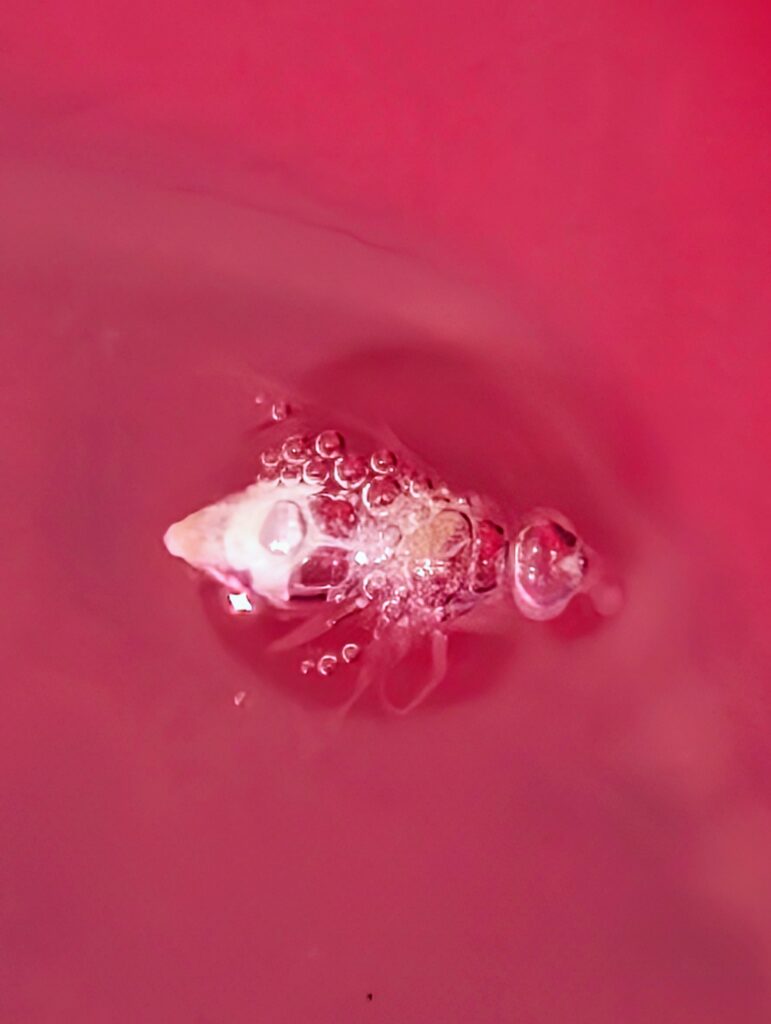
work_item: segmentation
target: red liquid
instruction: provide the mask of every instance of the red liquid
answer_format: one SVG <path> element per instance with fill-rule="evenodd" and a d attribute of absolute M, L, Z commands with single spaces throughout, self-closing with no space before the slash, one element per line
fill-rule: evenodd
<path fill-rule="evenodd" d="M 37 24 L 25 5 L 4 35 L 0 212 L 3 375 L 4 698 L 0 724 L 0 1022 L 43 1023 L 307 1022 L 681 1024 L 767 1021 L 771 947 L 768 672 L 768 314 L 763 261 L 767 79 L 759 15 L 725 3 L 690 12 L 594 8 L 360 12 L 247 7 L 202 11 L 141 4 L 125 19 L 68 3 Z M 320 679 L 263 664 L 238 635 L 243 621 L 214 609 L 160 543 L 171 520 L 248 482 L 257 466 L 251 369 L 335 411 L 393 431 L 455 485 L 482 490 L 505 509 L 560 507 L 621 574 L 627 602 L 617 618 L 601 622 L 584 601 L 548 625 L 511 618 L 499 635 L 454 638 L 447 682 L 413 717 L 397 721 L 370 709 L 328 729 L 344 673 Z"/>

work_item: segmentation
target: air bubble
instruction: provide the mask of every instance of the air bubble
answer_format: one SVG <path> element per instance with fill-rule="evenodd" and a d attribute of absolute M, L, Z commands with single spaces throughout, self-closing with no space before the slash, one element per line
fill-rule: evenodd
<path fill-rule="evenodd" d="M 302 479 L 302 464 L 287 464 L 282 467 L 280 474 L 281 483 L 291 486 L 299 483 Z"/>
<path fill-rule="evenodd" d="M 269 468 L 276 467 L 281 463 L 281 451 L 277 448 L 268 448 L 261 453 L 260 458 L 262 465 Z"/>
<path fill-rule="evenodd" d="M 300 670 L 303 675 L 307 675 L 316 668 L 316 663 L 312 660 L 306 659 L 302 661 L 300 666 Z"/>
<path fill-rule="evenodd" d="M 344 438 L 338 431 L 332 430 L 326 430 L 319 433 L 316 437 L 314 447 L 319 456 L 325 459 L 334 459 L 342 455 L 345 445 Z"/>
<path fill-rule="evenodd" d="M 233 697 L 233 704 L 237 707 L 242 707 L 244 704 L 247 696 L 246 691 L 240 689 Z"/>
<path fill-rule="evenodd" d="M 288 402 L 282 400 L 278 400 L 273 403 L 271 411 L 271 418 L 276 422 L 281 422 L 286 420 L 291 414 L 291 408 Z"/>
<path fill-rule="evenodd" d="M 303 478 L 306 483 L 310 485 L 319 485 L 323 484 L 328 480 L 330 471 L 327 463 L 323 458 L 314 457 L 307 460 L 303 466 Z"/>
<path fill-rule="evenodd" d="M 316 667 L 319 674 L 326 677 L 332 673 L 337 666 L 338 662 L 337 656 L 330 653 L 326 653 L 319 658 Z"/>
<path fill-rule="evenodd" d="M 370 460 L 370 466 L 375 473 L 382 475 L 388 474 L 394 472 L 397 464 L 397 458 L 394 452 L 387 449 L 382 449 L 372 454 Z"/>
<path fill-rule="evenodd" d="M 304 463 L 310 453 L 308 439 L 299 435 L 295 435 L 286 439 L 282 447 L 282 454 L 287 463 L 294 465 Z"/>
<path fill-rule="evenodd" d="M 334 477 L 339 486 L 344 489 L 354 490 L 362 486 L 367 479 L 369 469 L 367 461 L 363 457 L 349 454 L 336 459 L 334 466 Z"/>
<path fill-rule="evenodd" d="M 359 645 L 351 642 L 344 645 L 341 650 L 341 656 L 344 663 L 349 664 L 357 658 L 360 652 Z"/>
<path fill-rule="evenodd" d="M 571 529 L 552 518 L 543 517 L 520 529 L 514 547 L 514 595 L 518 608 L 529 618 L 543 620 L 557 616 L 581 588 L 587 565 L 587 560 L 580 542 Z"/>
<path fill-rule="evenodd" d="M 262 524 L 259 537 L 261 545 L 273 554 L 283 556 L 292 555 L 301 547 L 306 534 L 306 524 L 300 508 L 294 502 L 282 500 L 275 502 Z"/>
<path fill-rule="evenodd" d="M 401 493 L 400 485 L 390 476 L 376 478 L 367 484 L 362 495 L 363 502 L 369 511 L 376 514 L 380 513 L 389 507 Z"/>

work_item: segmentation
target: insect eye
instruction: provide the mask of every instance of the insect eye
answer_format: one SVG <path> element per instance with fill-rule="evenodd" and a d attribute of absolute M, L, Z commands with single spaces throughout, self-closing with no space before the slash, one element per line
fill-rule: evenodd
<path fill-rule="evenodd" d="M 512 556 L 513 594 L 519 610 L 528 618 L 542 620 L 553 618 L 560 614 L 571 600 L 583 587 L 588 560 L 576 533 L 548 514 L 538 514 L 521 528 L 515 539 Z"/>
<path fill-rule="evenodd" d="M 306 523 L 301 511 L 297 504 L 291 501 L 279 500 L 273 504 L 262 525 L 259 536 L 260 542 L 271 554 L 283 556 L 294 554 L 301 546 L 306 534 Z"/>

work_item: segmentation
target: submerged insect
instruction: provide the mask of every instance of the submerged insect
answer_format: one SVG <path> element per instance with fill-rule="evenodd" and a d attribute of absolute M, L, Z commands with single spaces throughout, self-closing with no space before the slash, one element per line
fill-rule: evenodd
<path fill-rule="evenodd" d="M 296 612 L 301 622 L 273 646 L 280 649 L 304 648 L 323 635 L 341 637 L 335 648 L 300 662 L 299 671 L 327 676 L 341 665 L 356 663 L 356 682 L 346 710 L 371 686 L 376 686 L 386 707 L 403 714 L 418 706 L 441 681 L 446 672 L 448 635 L 460 619 L 493 602 L 512 601 L 525 617 L 544 621 L 560 614 L 575 595 L 592 587 L 592 554 L 563 515 L 540 509 L 521 519 L 512 531 L 500 523 L 485 498 L 458 494 L 431 477 L 412 456 L 384 447 L 368 453 L 350 450 L 345 437 L 336 429 L 291 434 L 261 451 L 258 478 L 244 490 L 189 515 L 166 530 L 164 541 L 170 553 L 225 585 L 233 612 L 251 613 L 261 606 Z M 431 669 L 419 693 L 406 705 L 396 706 L 387 698 L 387 680 L 392 669 L 420 643 L 430 644 Z M 287 402 L 272 405 L 271 418 L 282 425 L 292 416 Z"/>

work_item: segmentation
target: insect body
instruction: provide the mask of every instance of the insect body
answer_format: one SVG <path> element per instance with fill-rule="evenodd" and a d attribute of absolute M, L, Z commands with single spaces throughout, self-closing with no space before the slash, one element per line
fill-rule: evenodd
<path fill-rule="evenodd" d="M 409 458 L 385 448 L 366 453 L 350 451 L 342 434 L 332 429 L 316 433 L 293 434 L 261 453 L 259 477 L 243 491 L 194 513 L 170 527 L 164 538 L 168 550 L 242 596 L 240 610 L 252 610 L 254 601 L 285 610 L 296 609 L 301 623 L 276 645 L 305 647 L 317 637 L 355 624 L 359 641 L 344 641 L 338 649 L 301 662 L 301 669 L 327 675 L 341 662 L 358 660 L 358 680 L 351 702 L 373 682 L 385 697 L 388 673 L 417 643 L 430 643 L 433 669 L 417 697 L 397 712 L 412 710 L 442 680 L 446 665 L 447 632 L 455 621 L 490 601 L 512 598 L 526 616 L 538 619 L 554 617 L 585 586 L 588 552 L 565 519 L 550 513 L 536 513 L 523 522 L 513 538 L 494 518 L 482 499 L 457 494 L 433 480 Z"/>

